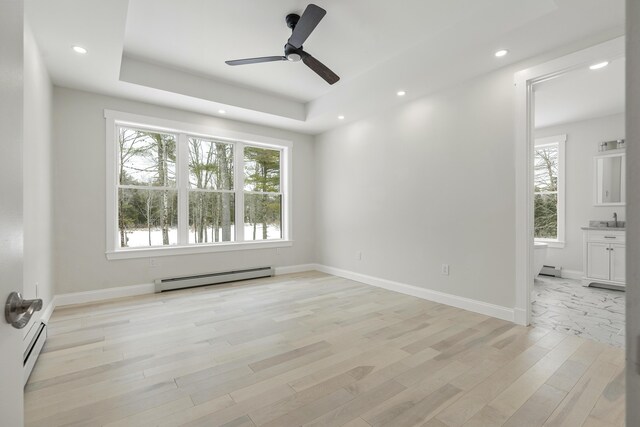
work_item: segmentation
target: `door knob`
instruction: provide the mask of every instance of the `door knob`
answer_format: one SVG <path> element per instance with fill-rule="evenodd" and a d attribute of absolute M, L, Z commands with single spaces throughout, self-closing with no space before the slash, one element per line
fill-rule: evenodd
<path fill-rule="evenodd" d="M 27 325 L 34 312 L 41 310 L 43 305 L 42 299 L 35 299 L 29 300 L 23 299 L 20 293 L 16 292 L 12 292 L 7 299 L 5 306 L 5 320 L 17 329 L 22 329 Z"/>

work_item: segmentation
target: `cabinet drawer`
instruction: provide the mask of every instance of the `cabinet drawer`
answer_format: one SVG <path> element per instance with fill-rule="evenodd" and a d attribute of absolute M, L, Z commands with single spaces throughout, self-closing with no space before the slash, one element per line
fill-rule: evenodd
<path fill-rule="evenodd" d="M 625 243 L 626 237 L 626 233 L 622 231 L 593 230 L 588 230 L 587 241 L 592 242 L 620 243 Z"/>

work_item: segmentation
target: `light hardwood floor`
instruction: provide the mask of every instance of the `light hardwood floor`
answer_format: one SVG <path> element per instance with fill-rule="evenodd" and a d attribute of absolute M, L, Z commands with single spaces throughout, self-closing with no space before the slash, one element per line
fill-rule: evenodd
<path fill-rule="evenodd" d="M 50 336 L 25 390 L 26 419 L 29 426 L 87 425 L 130 426 L 158 425 L 221 426 L 418 426 L 624 426 L 624 357 L 622 349 L 540 328 L 526 328 L 496 319 L 320 273 L 307 273 L 116 300 L 97 304 L 56 309 L 50 323 Z"/>

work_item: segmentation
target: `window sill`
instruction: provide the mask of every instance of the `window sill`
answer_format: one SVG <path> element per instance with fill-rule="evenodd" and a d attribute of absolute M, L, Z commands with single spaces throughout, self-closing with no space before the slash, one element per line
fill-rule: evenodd
<path fill-rule="evenodd" d="M 542 243 L 547 244 L 549 248 L 556 248 L 561 249 L 565 247 L 565 243 L 564 241 L 552 240 L 539 239 L 535 239 L 533 240 L 537 243 Z"/>
<path fill-rule="evenodd" d="M 200 254 L 246 250 L 267 249 L 293 246 L 293 241 L 289 240 L 276 240 L 272 241 L 245 242 L 237 243 L 223 243 L 203 245 L 176 246 L 164 247 L 142 248 L 135 248 L 107 251 L 106 256 L 108 260 L 113 260 L 143 258 Z"/>

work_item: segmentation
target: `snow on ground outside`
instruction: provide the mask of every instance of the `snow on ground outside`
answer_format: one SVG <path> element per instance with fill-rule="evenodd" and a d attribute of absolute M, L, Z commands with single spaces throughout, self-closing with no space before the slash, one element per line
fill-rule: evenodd
<path fill-rule="evenodd" d="M 160 229 L 151 229 L 151 245 L 149 245 L 149 233 L 147 229 L 127 230 L 128 247 L 137 247 L 162 246 L 162 233 Z M 267 225 L 267 239 L 281 239 L 280 228 L 274 225 Z M 249 224 L 245 224 L 244 230 L 245 240 L 253 240 L 253 225 Z M 169 228 L 169 239 L 170 245 L 177 245 L 177 228 Z M 256 225 L 256 240 L 262 240 L 262 225 Z M 189 243 L 195 243 L 195 235 L 191 230 L 189 233 Z M 213 233 L 212 228 L 207 228 L 207 234 L 209 237 L 209 243 L 211 243 L 211 237 Z M 231 231 L 232 240 L 234 235 L 234 227 L 232 224 Z M 222 235 L 220 230 L 220 236 Z"/>

